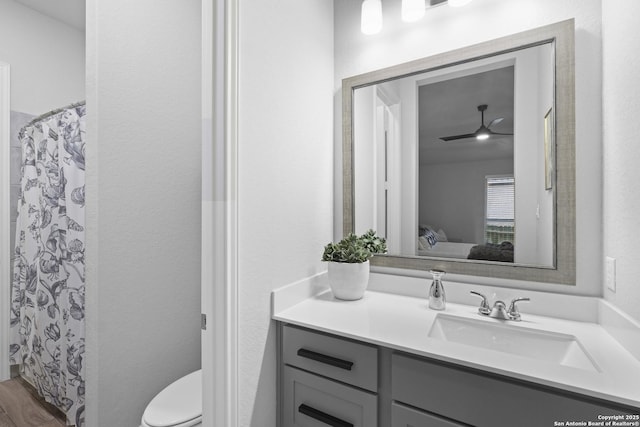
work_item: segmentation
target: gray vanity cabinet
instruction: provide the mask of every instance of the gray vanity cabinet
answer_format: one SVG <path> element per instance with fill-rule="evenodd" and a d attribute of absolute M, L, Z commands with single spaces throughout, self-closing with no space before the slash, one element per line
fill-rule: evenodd
<path fill-rule="evenodd" d="M 375 394 L 365 392 L 349 386 L 285 365 L 284 372 L 284 427 L 291 427 L 331 426 L 340 427 L 360 427 L 377 426 L 377 399 Z"/>
<path fill-rule="evenodd" d="M 561 425 L 555 422 L 596 422 L 601 415 L 640 414 L 640 408 L 633 408 L 478 370 L 413 355 L 287 324 L 279 324 L 279 427 L 439 427 L 535 427 Z"/>
<path fill-rule="evenodd" d="M 429 421 L 408 425 L 429 427 L 438 426 L 472 425 L 478 427 L 505 427 L 510 426 L 529 427 L 554 426 L 554 422 L 579 421 L 599 421 L 598 415 L 613 415 L 630 414 L 627 409 L 605 404 L 597 401 L 530 384 L 488 374 L 479 371 L 396 352 L 392 357 L 392 397 L 394 401 L 425 411 L 431 417 L 439 417 L 443 420 L 450 420 L 453 424 L 433 424 Z M 394 423 L 394 427 L 407 425 Z"/>
<path fill-rule="evenodd" d="M 378 349 L 373 346 L 290 326 L 283 326 L 282 331 L 282 403 L 281 426 L 286 427 L 373 427 L 378 425 L 378 400 L 377 396 L 378 384 Z"/>

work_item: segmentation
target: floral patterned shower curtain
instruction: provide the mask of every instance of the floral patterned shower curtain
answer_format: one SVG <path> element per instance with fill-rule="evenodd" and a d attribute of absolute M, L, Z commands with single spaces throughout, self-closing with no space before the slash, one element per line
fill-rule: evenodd
<path fill-rule="evenodd" d="M 85 343 L 84 308 L 85 286 L 84 240 L 85 104 L 78 104 L 49 115 L 23 128 L 20 134 L 22 146 L 22 170 L 21 193 L 19 198 L 13 280 L 11 294 L 11 330 L 10 353 L 11 363 L 20 365 L 21 375 L 34 386 L 43 398 L 66 413 L 68 425 L 84 426 L 84 353 Z"/>

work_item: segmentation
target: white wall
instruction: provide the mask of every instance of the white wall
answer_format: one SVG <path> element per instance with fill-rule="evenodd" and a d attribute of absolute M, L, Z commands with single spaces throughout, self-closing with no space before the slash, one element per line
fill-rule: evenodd
<path fill-rule="evenodd" d="M 375 85 L 355 90 L 353 99 L 355 116 L 353 122 L 353 144 L 355 156 L 355 161 L 359 165 L 363 165 L 354 170 L 354 187 L 358 188 L 357 197 L 354 203 L 359 207 L 354 212 L 355 234 L 361 234 L 370 229 L 377 230 L 377 197 L 378 173 L 376 159 L 377 144 L 376 135 L 376 96 Z"/>
<path fill-rule="evenodd" d="M 516 58 L 515 77 L 515 146 L 514 150 L 516 194 L 526 194 L 532 197 L 516 197 L 515 203 L 516 241 L 514 258 L 516 263 L 535 265 L 553 265 L 554 255 L 554 225 L 553 190 L 545 190 L 544 117 L 553 105 L 554 87 L 552 80 L 554 74 L 552 61 L 553 50 L 548 44 L 513 54 Z"/>
<path fill-rule="evenodd" d="M 513 175 L 514 161 L 510 158 L 469 162 L 443 163 L 424 165 L 420 168 L 419 179 L 420 196 L 419 205 L 419 224 L 430 225 L 437 229 L 443 229 L 448 238 L 452 241 L 481 244 L 485 243 L 484 230 L 486 182 L 484 178 L 488 175 Z"/>
<path fill-rule="evenodd" d="M 200 367 L 200 304 L 201 98 L 200 87 L 201 3 L 197 0 L 138 0 L 88 0 L 87 5 L 87 103 L 88 117 L 87 140 L 87 341 L 86 345 L 87 387 L 87 426 L 139 426 L 144 408 L 153 396 L 172 381 Z"/>
<path fill-rule="evenodd" d="M 604 255 L 616 258 L 617 288 L 615 294 L 603 286 L 606 299 L 616 304 L 640 322 L 640 272 L 638 236 L 640 228 L 640 147 L 637 142 L 640 131 L 640 83 L 638 79 L 640 72 L 640 33 L 637 26 L 637 18 L 640 14 L 640 3 L 636 0 L 602 1 L 603 25 L 603 104 L 604 168 Z"/>
<path fill-rule="evenodd" d="M 517 55 L 514 80 L 516 86 L 514 101 L 515 118 L 514 123 L 514 174 L 516 189 L 516 194 L 526 194 L 534 197 L 515 197 L 515 224 L 516 222 L 514 261 L 518 263 L 538 264 L 537 259 L 537 236 L 538 230 L 536 218 L 536 212 L 538 188 L 543 181 L 539 180 L 539 167 L 541 158 L 538 149 L 541 145 L 542 137 L 541 126 L 543 122 L 544 113 L 540 114 L 538 106 L 542 90 L 539 83 L 538 55 L 534 52 L 528 50 L 526 54 Z"/>
<path fill-rule="evenodd" d="M 332 99 L 333 69 L 333 6 L 325 0 L 282 0 L 275 2 L 239 2 L 239 33 L 238 228 L 238 312 L 239 426 L 276 427 L 276 354 L 275 325 L 270 319 L 270 292 L 275 288 L 309 277 L 327 268 L 320 260 L 323 246 L 332 239 L 333 180 Z"/>
<path fill-rule="evenodd" d="M 0 60 L 11 65 L 11 110 L 39 115 L 56 108 L 85 99 L 85 34 L 74 28 L 24 6 L 14 0 L 0 0 Z"/>
<path fill-rule="evenodd" d="M 382 32 L 373 36 L 364 36 L 359 29 L 361 0 L 335 0 L 335 91 L 339 91 L 343 78 L 485 41 L 575 17 L 576 29 L 576 110 L 577 202 L 577 286 L 550 287 L 557 292 L 597 295 L 602 293 L 601 280 L 602 237 L 600 233 L 602 218 L 601 197 L 602 175 L 600 136 L 602 131 L 601 102 L 601 0 L 489 0 L 475 1 L 465 7 L 454 9 L 444 5 L 428 10 L 424 19 L 414 23 L 405 23 L 400 20 L 400 0 L 383 1 L 384 25 Z M 336 192 L 334 216 L 338 234 L 342 228 L 341 159 L 336 155 L 335 168 Z M 341 147 L 341 112 L 336 103 L 335 130 L 336 147 Z"/>

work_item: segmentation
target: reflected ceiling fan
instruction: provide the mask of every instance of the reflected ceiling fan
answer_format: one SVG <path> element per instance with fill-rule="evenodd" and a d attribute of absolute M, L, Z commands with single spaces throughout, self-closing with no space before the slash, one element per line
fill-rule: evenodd
<path fill-rule="evenodd" d="M 481 113 L 481 126 L 474 133 L 456 135 L 450 136 L 440 137 L 440 139 L 446 142 L 449 141 L 453 141 L 462 139 L 475 138 L 478 140 L 484 140 L 488 139 L 492 135 L 513 135 L 513 133 L 503 133 L 495 132 L 490 129 L 493 125 L 497 124 L 503 121 L 505 119 L 502 117 L 493 119 L 486 127 L 484 124 L 484 111 L 487 110 L 488 105 L 484 104 L 477 106 L 477 108 Z"/>

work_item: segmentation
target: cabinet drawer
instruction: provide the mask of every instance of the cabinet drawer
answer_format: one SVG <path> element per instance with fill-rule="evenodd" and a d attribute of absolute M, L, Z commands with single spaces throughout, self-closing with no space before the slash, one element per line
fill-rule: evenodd
<path fill-rule="evenodd" d="M 430 414 L 395 403 L 392 403 L 392 427 L 465 427 L 464 425 Z"/>
<path fill-rule="evenodd" d="M 543 389 L 529 386 L 522 383 L 487 375 L 467 369 L 460 369 L 447 365 L 396 353 L 392 357 L 392 399 L 449 418 L 478 427 L 496 427 L 517 425 L 523 427 L 554 426 L 554 421 L 579 419 L 597 421 L 599 415 L 617 415 L 629 413 L 613 404 L 608 405 L 599 401 L 576 398 L 550 389 Z"/>
<path fill-rule="evenodd" d="M 378 360 L 377 348 L 373 346 L 290 326 L 283 326 L 283 360 L 285 364 L 297 367 L 371 391 L 377 392 L 378 382 L 377 360 Z"/>
<path fill-rule="evenodd" d="M 338 383 L 334 381 L 293 368 L 285 365 L 284 370 L 283 422 L 285 427 L 377 427 L 377 397 L 371 393 Z"/>

